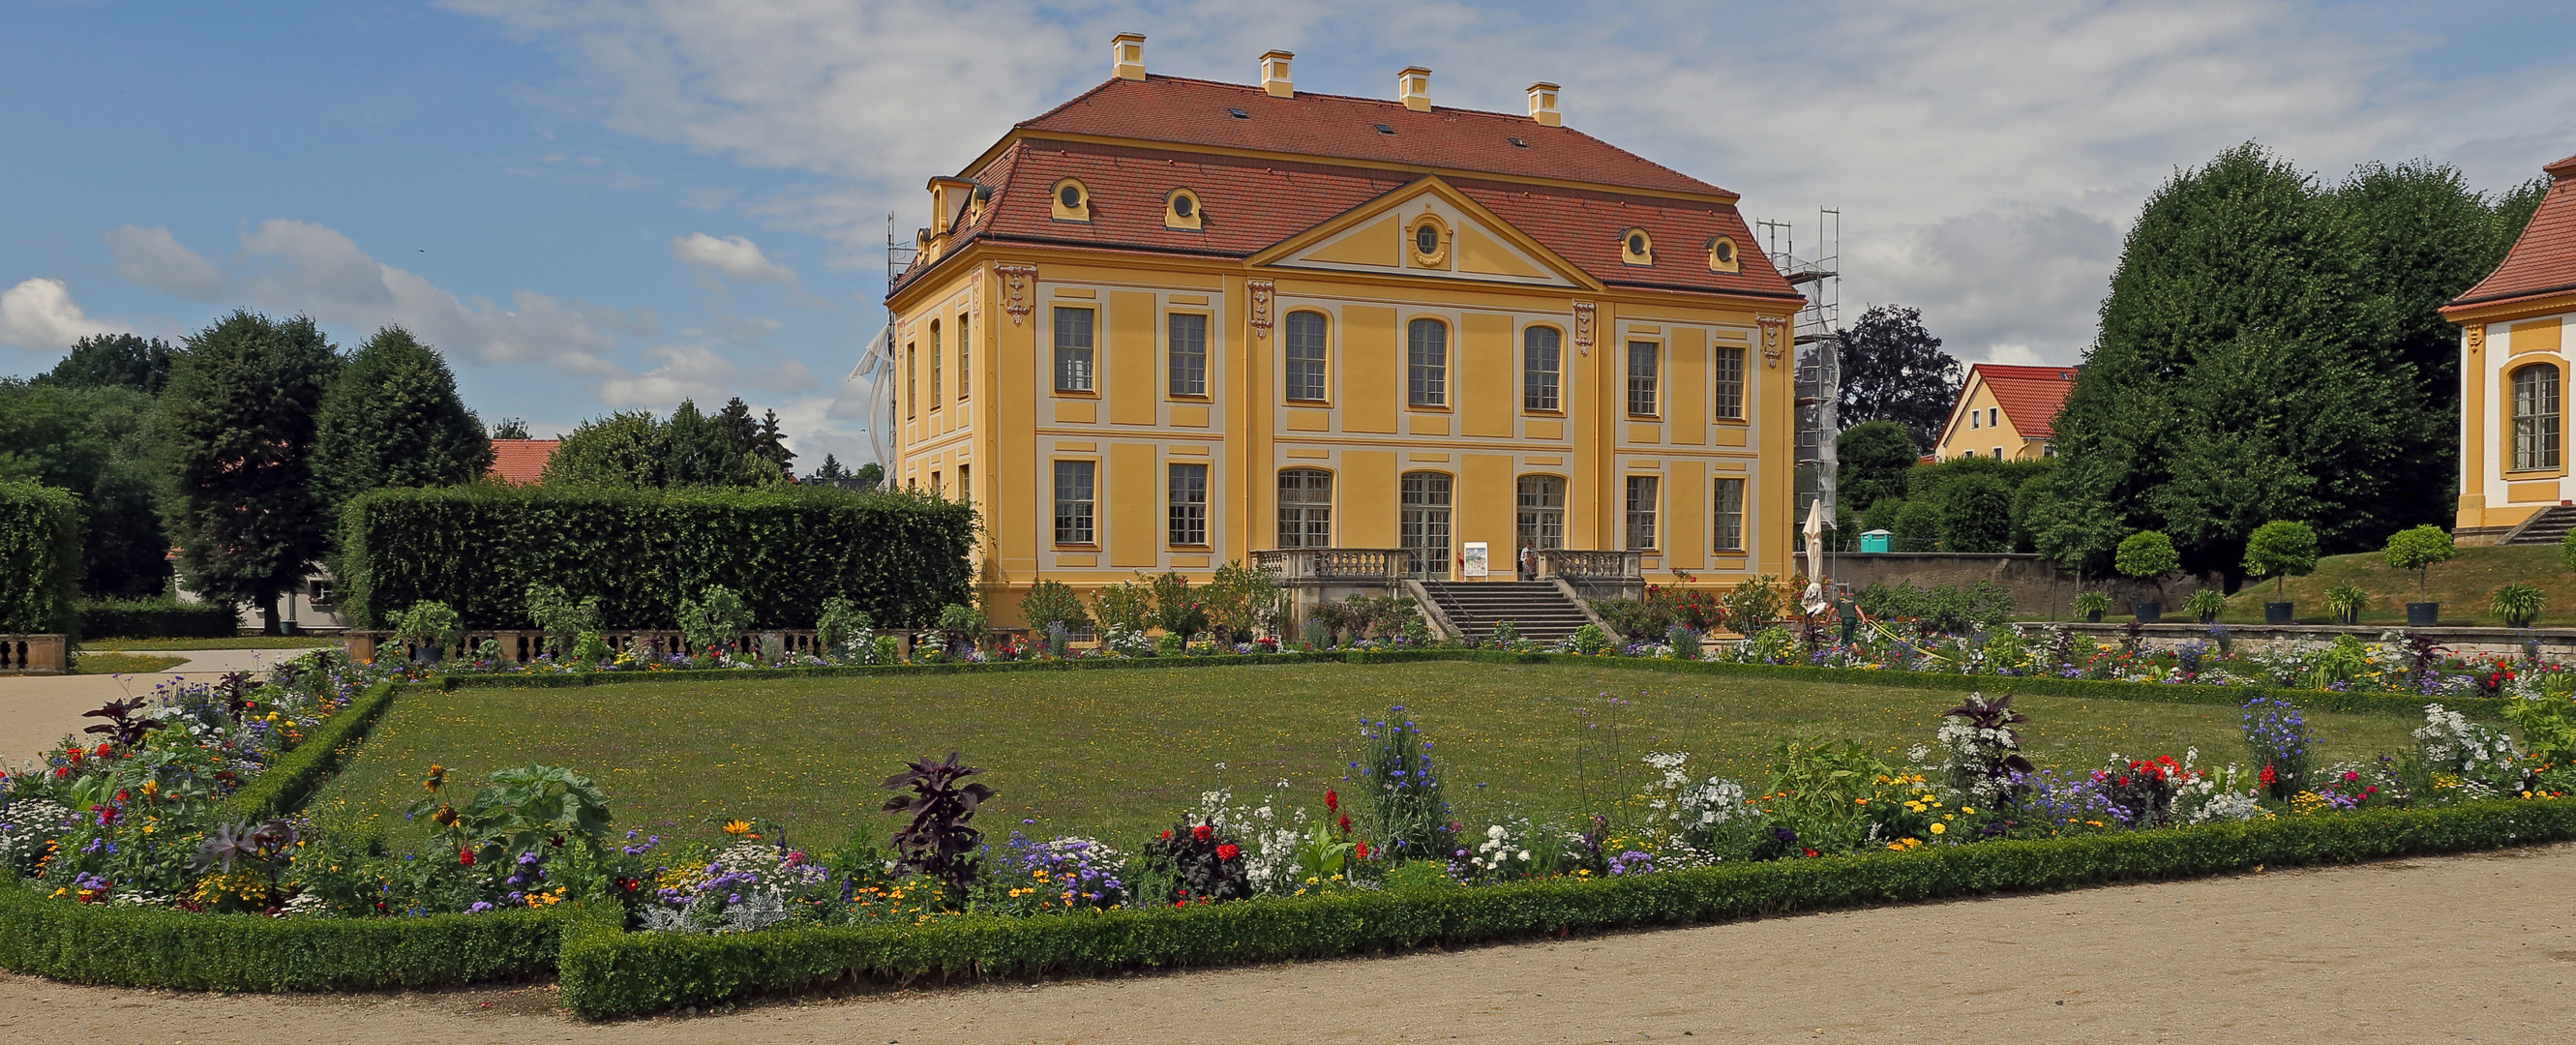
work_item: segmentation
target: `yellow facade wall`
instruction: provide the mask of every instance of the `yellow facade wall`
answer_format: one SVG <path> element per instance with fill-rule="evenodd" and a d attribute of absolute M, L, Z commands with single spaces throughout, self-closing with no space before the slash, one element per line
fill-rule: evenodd
<path fill-rule="evenodd" d="M 1347 432 L 1392 433 L 1398 431 L 1398 407 L 1404 393 L 1403 350 L 1393 308 L 1354 305 L 1343 308 L 1338 358 L 1343 379 L 1339 397 L 1340 429 Z"/>

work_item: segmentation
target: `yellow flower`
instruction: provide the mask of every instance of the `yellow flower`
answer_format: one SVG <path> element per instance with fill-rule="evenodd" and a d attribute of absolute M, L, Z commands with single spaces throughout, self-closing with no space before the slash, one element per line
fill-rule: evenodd
<path fill-rule="evenodd" d="M 738 836 L 746 834 L 753 828 L 749 822 L 739 819 L 733 819 L 724 824 L 722 828 L 725 834 Z"/>
<path fill-rule="evenodd" d="M 1970 815 L 1974 815 L 1976 811 L 1972 806 L 1963 806 L 1961 810 L 1964 813 Z"/>
<path fill-rule="evenodd" d="M 1945 833 L 1946 829 L 1946 825 L 1940 822 L 1936 822 L 1929 825 L 1929 829 L 1931 833 L 1937 835 Z"/>

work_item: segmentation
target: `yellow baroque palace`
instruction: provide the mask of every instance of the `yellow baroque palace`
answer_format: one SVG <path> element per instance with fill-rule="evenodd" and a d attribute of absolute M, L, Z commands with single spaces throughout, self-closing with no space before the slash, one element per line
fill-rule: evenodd
<path fill-rule="evenodd" d="M 2462 428 L 2460 493 L 2454 534 L 2461 544 L 2552 543 L 2576 521 L 2576 486 L 2568 482 L 2566 385 L 2570 377 L 2566 327 L 2576 320 L 2576 155 L 2544 166 L 2552 181 L 2532 218 L 2496 270 L 2441 310 L 2446 319 L 2461 327 Z"/>
<path fill-rule="evenodd" d="M 1007 133 L 957 175 L 930 180 L 931 222 L 891 291 L 895 434 L 891 481 L 979 505 L 978 576 L 996 625 L 1015 625 L 1020 594 L 1042 578 L 1089 592 L 1145 570 L 1205 578 L 1228 560 L 1263 562 L 1304 574 L 1379 568 L 1418 582 L 1512 581 L 1528 547 L 1555 575 L 1610 574 L 1613 581 L 1721 585 L 1795 569 L 1792 315 L 1803 301 L 1756 247 L 1733 194 L 1563 126 L 1554 84 L 1532 85 L 1526 115 L 1431 106 L 1429 70 L 1404 69 L 1395 101 L 1296 92 L 1285 51 L 1263 55 L 1258 86 L 1147 75 L 1139 35 L 1113 40 L 1114 78 Z"/>

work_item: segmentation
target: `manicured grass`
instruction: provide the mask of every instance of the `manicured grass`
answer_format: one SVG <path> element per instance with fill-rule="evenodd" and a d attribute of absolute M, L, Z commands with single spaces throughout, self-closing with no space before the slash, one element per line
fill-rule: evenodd
<path fill-rule="evenodd" d="M 1361 719 L 1402 703 L 1427 732 L 1462 820 L 1571 811 L 1637 791 L 1645 752 L 1688 749 L 1696 769 L 1762 783 L 1769 748 L 1799 732 L 1857 737 L 1897 762 L 1912 745 L 1932 743 L 1940 714 L 1958 695 L 1903 688 L 1743 679 L 1661 677 L 1584 665 L 1501 665 L 1451 662 L 1365 666 L 1312 664 L 1149 671 L 1053 672 L 623 684 L 563 689 L 406 689 L 348 768 L 307 807 L 328 826 L 385 830 L 397 844 L 414 831 L 399 811 L 422 795 L 418 780 L 433 761 L 464 785 L 497 768 L 540 762 L 569 766 L 606 784 L 620 825 L 681 837 L 711 838 L 724 817 L 773 818 L 807 845 L 835 844 L 855 827 L 888 830 L 879 784 L 903 758 L 960 751 L 1000 793 L 979 820 L 997 836 L 1029 817 L 1046 833 L 1083 831 L 1129 842 L 1170 823 L 1205 790 L 1226 786 L 1251 799 L 1273 780 L 1292 783 L 1290 802 L 1320 813 L 1322 790 L 1342 783 Z M 2204 761 L 2243 760 L 2235 710 L 2222 706 L 2023 697 L 2031 755 L 2045 766 L 2088 768 L 2115 751 L 2132 757 L 2200 749 Z M 2326 760 L 2405 749 L 2415 722 L 2404 717 L 2312 714 Z"/>
<path fill-rule="evenodd" d="M 2322 558 L 2314 575 L 2288 579 L 2278 597 L 2272 581 L 2252 582 L 2230 599 L 2222 622 L 2255 624 L 2263 619 L 2263 603 L 2279 597 L 2293 602 L 2299 623 L 2334 624 L 2324 600 L 2327 588 L 2350 584 L 2372 592 L 2373 601 L 2360 617 L 2363 624 L 2403 625 L 2407 601 L 2439 601 L 2443 624 L 2503 627 L 2505 621 L 2490 609 L 2494 590 L 2516 580 L 2541 587 L 2547 600 L 2539 626 L 2576 626 L 2576 571 L 2570 571 L 2557 546 L 2462 547 L 2457 558 L 2426 570 L 2424 594 L 2418 595 L 2416 572 L 2391 569 L 2379 552 Z M 2167 621 L 2179 619 L 2179 598 L 2166 607 Z"/>
<path fill-rule="evenodd" d="M 246 649 L 294 649 L 339 646 L 342 640 L 335 637 L 300 635 L 296 636 L 244 636 L 217 638 L 115 637 L 81 640 L 79 645 L 82 650 L 95 652 L 145 650 L 190 651 Z"/>
<path fill-rule="evenodd" d="M 83 652 L 73 660 L 73 671 L 78 674 L 136 674 L 166 671 L 188 662 L 186 657 L 118 652 Z"/>

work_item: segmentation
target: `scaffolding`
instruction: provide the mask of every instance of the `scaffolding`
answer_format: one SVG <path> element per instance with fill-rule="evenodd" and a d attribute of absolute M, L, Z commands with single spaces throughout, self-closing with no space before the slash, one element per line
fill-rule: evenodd
<path fill-rule="evenodd" d="M 885 325 L 862 348 L 859 362 L 849 376 L 850 380 L 870 381 L 870 406 L 867 418 L 867 429 L 875 459 L 890 481 L 894 470 L 890 438 L 896 424 L 894 375 L 897 359 L 894 346 L 894 316 L 889 309 Z M 896 214 L 890 211 L 886 219 L 885 258 L 885 286 L 890 294 L 894 283 L 916 258 L 919 248 L 896 237 Z"/>
<path fill-rule="evenodd" d="M 1840 350 L 1839 268 L 1840 210 L 1819 207 L 1814 243 L 1805 255 L 1798 251 L 1793 222 L 1764 220 L 1757 223 L 1765 242 L 1765 251 L 1775 269 L 1807 298 L 1794 319 L 1796 422 L 1796 470 L 1794 519 L 1802 526 L 1813 505 L 1821 501 L 1826 526 L 1834 526 L 1838 513 L 1836 487 Z M 1828 554 L 1855 538 L 1837 531 L 1825 541 Z M 1831 576 L 1826 563 L 1807 563 L 1809 576 Z"/>

